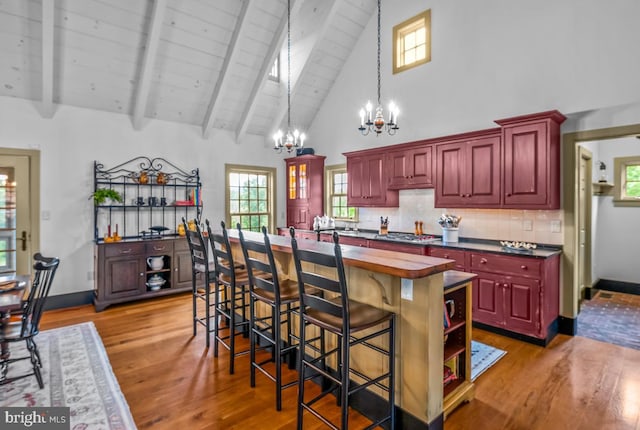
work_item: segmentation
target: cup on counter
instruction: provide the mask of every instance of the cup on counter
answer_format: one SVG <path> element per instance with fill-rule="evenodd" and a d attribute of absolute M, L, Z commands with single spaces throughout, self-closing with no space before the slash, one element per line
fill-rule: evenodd
<path fill-rule="evenodd" d="M 158 206 L 158 197 L 151 196 L 153 197 L 148 197 L 148 205 L 151 206 Z"/>
<path fill-rule="evenodd" d="M 142 197 L 137 197 L 136 201 L 136 205 L 139 206 L 143 206 L 144 204 L 144 198 Z"/>
<path fill-rule="evenodd" d="M 160 200 L 160 206 L 165 206 L 167 205 L 167 201 L 166 197 L 161 197 Z"/>

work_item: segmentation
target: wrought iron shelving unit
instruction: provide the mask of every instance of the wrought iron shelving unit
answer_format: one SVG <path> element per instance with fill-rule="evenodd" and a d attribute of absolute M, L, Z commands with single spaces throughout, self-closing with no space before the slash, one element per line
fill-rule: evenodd
<path fill-rule="evenodd" d="M 122 203 L 112 202 L 94 206 L 94 239 L 96 243 L 103 243 L 110 229 L 112 235 L 117 231 L 121 240 L 152 239 L 178 236 L 177 229 L 183 217 L 200 221 L 202 213 L 201 184 L 198 168 L 189 171 L 183 170 L 165 159 L 140 156 L 108 169 L 98 161 L 94 161 L 94 191 L 103 188 L 116 190 L 122 197 Z"/>

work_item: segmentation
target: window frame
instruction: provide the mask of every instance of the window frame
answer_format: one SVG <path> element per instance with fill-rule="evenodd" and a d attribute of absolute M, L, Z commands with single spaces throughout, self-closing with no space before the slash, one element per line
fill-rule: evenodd
<path fill-rule="evenodd" d="M 393 38 L 392 42 L 393 50 L 393 75 L 429 62 L 431 61 L 431 9 L 428 9 L 409 19 L 393 27 Z M 403 59 L 404 47 L 404 38 L 407 34 L 415 32 L 419 28 L 425 28 L 425 57 L 409 64 L 404 64 Z"/>
<path fill-rule="evenodd" d="M 334 186 L 334 174 L 339 173 L 347 173 L 346 164 L 325 166 L 325 206 L 327 215 L 331 217 L 333 216 L 333 206 L 332 202 L 334 195 L 342 196 L 343 194 L 333 194 Z M 359 212 L 357 207 L 353 207 L 355 211 L 355 218 L 333 217 L 337 221 L 350 222 L 359 223 Z M 344 196 L 348 197 L 348 189 Z"/>
<path fill-rule="evenodd" d="M 276 185 L 277 169 L 269 167 L 231 164 L 225 164 L 225 217 L 227 228 L 236 228 L 236 226 L 231 224 L 231 216 L 237 213 L 231 213 L 230 202 L 231 193 L 230 192 L 230 182 L 229 177 L 231 173 L 258 174 L 267 176 L 267 208 L 268 222 L 267 229 L 269 233 L 274 234 L 276 227 L 276 221 L 277 207 L 276 200 L 277 192 Z M 242 215 L 245 213 L 239 213 Z"/>
<path fill-rule="evenodd" d="M 276 56 L 271 68 L 268 73 L 268 79 L 274 82 L 279 83 L 280 81 L 280 55 L 279 52 Z"/>
<path fill-rule="evenodd" d="M 630 197 L 626 196 L 626 168 L 631 165 L 640 165 L 640 154 L 639 156 L 617 157 L 614 158 L 614 196 L 613 200 L 615 206 L 640 207 L 640 197 Z"/>

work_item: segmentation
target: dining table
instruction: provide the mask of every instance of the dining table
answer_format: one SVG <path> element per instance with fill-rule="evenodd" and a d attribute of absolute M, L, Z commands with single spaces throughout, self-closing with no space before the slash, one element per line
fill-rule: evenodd
<path fill-rule="evenodd" d="M 29 283 L 29 276 L 8 276 L 0 277 L 0 382 L 5 379 L 8 371 L 8 362 L 10 355 L 9 343 L 4 341 L 4 332 L 10 321 L 11 313 L 21 309 L 24 297 L 27 290 L 26 288 Z"/>

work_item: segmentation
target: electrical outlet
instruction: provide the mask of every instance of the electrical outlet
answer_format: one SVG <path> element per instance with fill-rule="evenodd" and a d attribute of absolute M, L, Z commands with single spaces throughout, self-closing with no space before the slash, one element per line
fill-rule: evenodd
<path fill-rule="evenodd" d="M 41 219 L 44 220 L 50 220 L 50 215 L 51 217 L 50 211 L 46 210 L 43 210 L 41 213 Z"/>
<path fill-rule="evenodd" d="M 561 229 L 561 221 L 559 220 L 551 220 L 551 224 L 550 222 L 551 228 L 551 232 L 554 233 L 560 233 Z"/>
<path fill-rule="evenodd" d="M 412 301 L 413 299 L 413 280 L 409 279 L 401 278 L 401 298 L 405 300 Z"/>
<path fill-rule="evenodd" d="M 533 229 L 533 221 L 529 219 L 524 219 L 523 222 L 523 230 L 526 231 L 532 231 Z"/>

